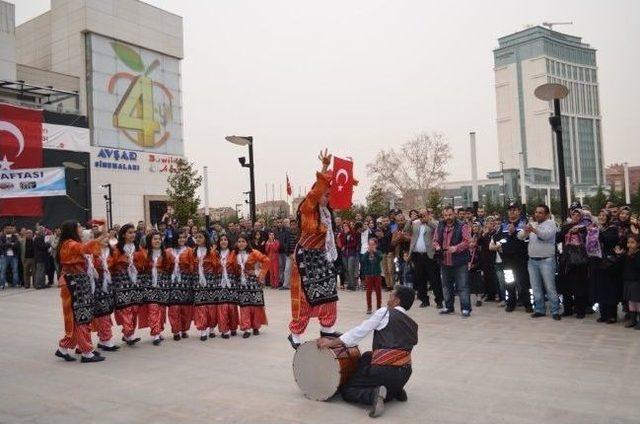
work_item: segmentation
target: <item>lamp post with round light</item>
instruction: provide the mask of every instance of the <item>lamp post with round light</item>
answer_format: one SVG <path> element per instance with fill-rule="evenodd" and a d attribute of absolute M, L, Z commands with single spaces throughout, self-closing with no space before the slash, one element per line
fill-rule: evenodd
<path fill-rule="evenodd" d="M 556 135 L 556 148 L 558 164 L 558 176 L 560 200 L 560 212 L 563 224 L 566 221 L 568 212 L 568 202 L 566 186 L 567 185 L 565 172 L 562 133 L 560 100 L 566 97 L 569 93 L 568 88 L 562 84 L 548 83 L 537 87 L 534 92 L 535 96 L 539 99 L 545 101 L 549 101 L 553 100 L 554 108 L 554 115 L 548 118 L 552 129 Z"/>
<path fill-rule="evenodd" d="M 250 196 L 249 194 L 250 217 L 252 224 L 255 223 L 256 215 L 255 186 L 254 164 L 253 149 L 253 136 L 234 136 L 225 137 L 226 140 L 231 143 L 242 146 L 248 146 L 249 156 L 249 163 L 246 163 L 245 157 L 238 158 L 239 161 L 242 167 L 249 168 L 250 178 Z"/>

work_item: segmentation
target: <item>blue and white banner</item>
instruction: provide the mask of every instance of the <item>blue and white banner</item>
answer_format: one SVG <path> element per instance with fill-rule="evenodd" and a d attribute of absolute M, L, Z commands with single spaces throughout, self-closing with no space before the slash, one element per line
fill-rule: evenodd
<path fill-rule="evenodd" d="M 0 199 L 35 197 L 66 196 L 65 167 L 50 168 L 14 169 L 0 170 Z"/>

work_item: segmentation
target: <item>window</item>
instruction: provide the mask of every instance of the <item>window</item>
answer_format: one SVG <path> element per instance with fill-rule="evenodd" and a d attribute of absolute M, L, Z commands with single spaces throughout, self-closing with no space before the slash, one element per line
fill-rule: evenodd
<path fill-rule="evenodd" d="M 585 75 L 585 79 L 587 82 L 591 82 L 591 74 L 590 69 L 586 69 Z"/>
<path fill-rule="evenodd" d="M 596 73 L 597 74 L 595 69 L 593 69 L 591 70 L 592 74 L 592 81 L 593 83 L 597 83 L 597 77 Z"/>
<path fill-rule="evenodd" d="M 593 127 L 593 120 L 589 119 L 578 118 L 577 120 L 580 160 L 581 180 L 580 182 L 584 184 L 596 184 L 596 174 L 597 170 L 596 166 L 596 162 L 595 147 L 596 149 Z"/>
<path fill-rule="evenodd" d="M 550 73 L 550 60 L 548 59 L 546 59 L 546 70 L 547 74 Z"/>

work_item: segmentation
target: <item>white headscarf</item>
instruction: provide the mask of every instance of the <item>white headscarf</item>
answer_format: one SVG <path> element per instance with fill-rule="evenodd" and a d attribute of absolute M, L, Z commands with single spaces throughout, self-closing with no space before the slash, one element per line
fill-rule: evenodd
<path fill-rule="evenodd" d="M 205 286 L 206 284 L 206 280 L 204 272 L 203 264 L 203 260 L 206 255 L 206 247 L 198 247 L 197 250 L 198 264 L 198 268 L 199 282 L 201 286 Z"/>
<path fill-rule="evenodd" d="M 186 246 L 183 246 L 176 249 L 174 249 L 175 254 L 175 258 L 174 269 L 172 275 L 172 280 L 175 282 L 181 282 L 181 273 L 179 265 L 179 260 L 180 254 L 186 250 Z"/>
<path fill-rule="evenodd" d="M 331 213 L 327 207 L 321 205 L 320 209 L 320 216 L 322 224 L 327 228 L 325 243 L 326 257 L 328 261 L 333 262 L 338 258 L 333 229 Z"/>
<path fill-rule="evenodd" d="M 151 273 L 152 275 L 152 285 L 153 287 L 157 287 L 158 283 L 158 275 L 157 264 L 163 252 L 159 249 L 153 249 L 152 254 L 152 263 L 153 261 Z"/>
<path fill-rule="evenodd" d="M 240 251 L 238 254 L 238 262 L 240 266 L 241 270 L 240 274 L 241 276 L 241 281 L 240 281 L 242 285 L 246 285 L 246 276 L 245 269 L 246 263 L 248 259 L 249 254 L 245 251 Z"/>
<path fill-rule="evenodd" d="M 111 276 L 110 271 L 108 265 L 108 258 L 110 254 L 110 249 L 107 247 L 103 247 L 100 257 L 103 270 L 103 274 L 102 291 L 107 294 L 108 288 L 111 283 Z"/>
<path fill-rule="evenodd" d="M 90 254 L 85 254 L 84 256 L 86 261 L 87 269 L 87 274 L 89 278 L 89 280 L 91 284 L 91 293 L 93 294 L 95 291 L 95 282 L 99 277 L 99 275 L 93 264 L 93 256 Z"/>
<path fill-rule="evenodd" d="M 135 249 L 135 245 L 132 243 L 128 243 L 124 245 L 124 251 L 127 256 L 129 260 L 129 264 L 127 270 L 130 279 L 133 283 L 137 283 L 137 275 L 138 273 L 133 260 Z"/>
<path fill-rule="evenodd" d="M 221 283 L 222 287 L 228 288 L 231 287 L 230 279 L 228 274 L 227 267 L 227 261 L 230 253 L 229 249 L 225 249 L 220 251 L 220 257 L 222 269 L 222 279 Z"/>

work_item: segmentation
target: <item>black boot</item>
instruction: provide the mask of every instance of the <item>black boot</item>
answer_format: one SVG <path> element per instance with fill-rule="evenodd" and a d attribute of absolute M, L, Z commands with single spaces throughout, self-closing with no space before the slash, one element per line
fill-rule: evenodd
<path fill-rule="evenodd" d="M 638 312 L 629 312 L 630 316 L 628 321 L 625 324 L 625 328 L 632 328 L 637 326 L 638 322 Z"/>

